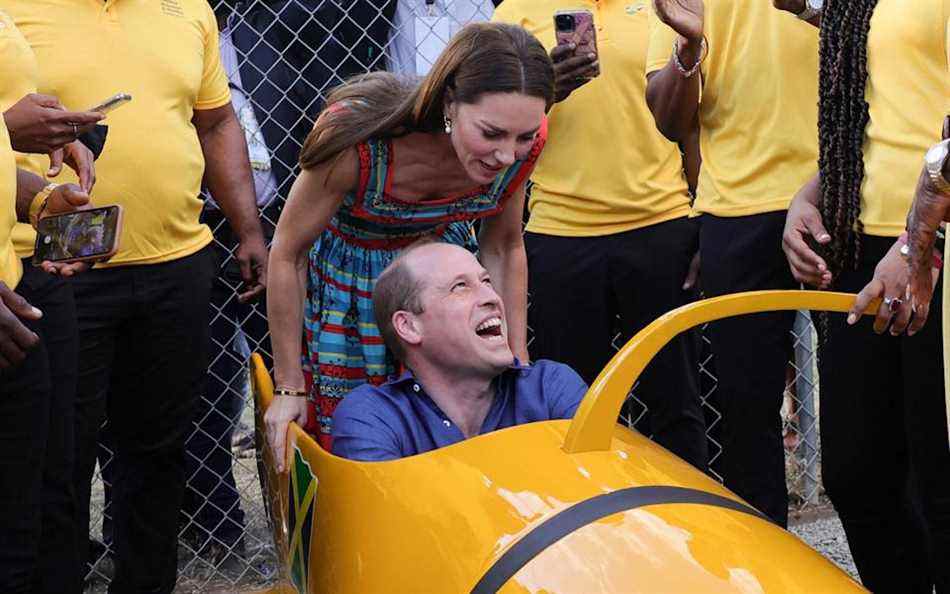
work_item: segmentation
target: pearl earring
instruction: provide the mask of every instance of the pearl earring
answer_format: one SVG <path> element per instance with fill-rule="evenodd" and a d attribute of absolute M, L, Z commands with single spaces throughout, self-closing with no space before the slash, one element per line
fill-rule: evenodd
<path fill-rule="evenodd" d="M 451 134 L 452 130 L 452 122 L 450 118 L 446 115 L 444 115 L 444 129 L 446 134 Z"/>

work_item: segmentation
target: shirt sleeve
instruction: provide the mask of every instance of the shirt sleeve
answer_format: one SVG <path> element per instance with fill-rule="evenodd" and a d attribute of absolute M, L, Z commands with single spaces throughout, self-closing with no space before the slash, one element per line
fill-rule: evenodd
<path fill-rule="evenodd" d="M 677 37 L 676 32 L 661 22 L 655 12 L 652 8 L 647 8 L 650 12 L 649 17 L 650 21 L 648 46 L 646 64 L 646 74 L 663 69 L 669 62 L 672 55 L 673 45 Z"/>
<path fill-rule="evenodd" d="M 398 438 L 391 426 L 385 419 L 385 407 L 380 406 L 384 400 L 364 392 L 351 392 L 334 411 L 332 430 L 332 453 L 338 456 L 359 461 L 380 461 L 397 459 L 403 457 Z"/>
<path fill-rule="evenodd" d="M 516 16 L 511 9 L 511 5 L 515 3 L 510 1 L 508 2 L 503 2 L 495 8 L 491 20 L 493 22 L 498 22 L 516 24 L 521 24 L 520 20 L 516 20 Z"/>
<path fill-rule="evenodd" d="M 546 382 L 546 391 L 550 390 L 548 401 L 550 419 L 572 419 L 575 413 L 587 391 L 588 387 L 582 378 L 569 366 L 562 364 L 554 364 L 554 371 Z"/>
<path fill-rule="evenodd" d="M 203 26 L 205 27 L 202 78 L 195 109 L 204 110 L 217 108 L 228 104 L 231 100 L 228 80 L 221 61 L 217 22 L 213 12 L 206 0 L 201 0 L 204 5 L 205 13 Z"/>

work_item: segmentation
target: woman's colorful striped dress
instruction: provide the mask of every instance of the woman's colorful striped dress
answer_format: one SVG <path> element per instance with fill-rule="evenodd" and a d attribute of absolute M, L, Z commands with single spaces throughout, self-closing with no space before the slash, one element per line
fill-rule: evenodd
<path fill-rule="evenodd" d="M 355 387 L 366 382 L 380 384 L 396 371 L 393 358 L 384 345 L 374 318 L 371 297 L 376 278 L 404 247 L 427 235 L 433 235 L 475 251 L 477 247 L 471 224 L 474 220 L 499 213 L 510 196 L 529 176 L 547 137 L 544 125 L 527 159 L 516 162 L 497 177 L 493 183 L 464 194 L 416 203 L 402 201 L 390 194 L 393 148 L 391 140 L 371 140 L 359 145 L 360 170 L 359 189 L 345 197 L 340 209 L 310 252 L 309 281 L 304 313 L 306 351 L 304 367 L 312 375 L 311 398 L 315 401 L 320 443 L 329 450 L 332 415 L 339 401 Z"/>

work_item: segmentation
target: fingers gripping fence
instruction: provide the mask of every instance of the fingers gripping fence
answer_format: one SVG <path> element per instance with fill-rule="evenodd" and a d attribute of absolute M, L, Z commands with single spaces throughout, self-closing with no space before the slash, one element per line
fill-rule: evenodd
<path fill-rule="evenodd" d="M 299 148 L 330 90 L 351 75 L 387 68 L 407 75 L 423 75 L 450 37 L 467 22 L 489 20 L 493 9 L 491 0 L 254 0 L 210 0 L 220 22 L 223 62 L 231 83 L 235 110 L 246 134 L 265 234 L 270 240 L 296 172 Z M 240 273 L 233 255 L 238 241 L 210 199 L 202 217 L 214 232 L 220 267 L 212 295 L 209 370 L 186 453 L 188 482 L 180 520 L 178 588 L 179 592 L 233 592 L 266 586 L 275 575 L 275 555 L 259 485 L 247 367 L 249 352 L 257 351 L 271 365 L 265 304 L 239 304 Z M 796 355 L 789 363 L 783 416 L 789 489 L 796 510 L 818 503 L 820 492 L 817 404 L 818 396 L 814 333 L 808 315 L 799 313 L 793 334 Z M 113 572 L 109 493 L 111 456 L 107 436 L 102 443 L 91 511 L 91 556 L 87 592 L 105 592 Z M 722 417 L 717 410 L 715 362 L 704 336 L 699 368 L 712 472 L 722 449 L 716 434 Z M 637 397 L 636 385 L 623 408 L 622 423 L 641 428 L 648 427 L 649 410 Z M 628 337 L 617 334 L 612 344 L 616 350 Z"/>

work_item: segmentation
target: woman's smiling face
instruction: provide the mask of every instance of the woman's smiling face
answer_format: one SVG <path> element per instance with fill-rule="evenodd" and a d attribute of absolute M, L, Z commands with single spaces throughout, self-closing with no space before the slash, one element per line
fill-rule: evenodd
<path fill-rule="evenodd" d="M 471 179 L 480 184 L 492 183 L 496 176 L 516 161 L 526 158 L 532 147 L 545 115 L 545 101 L 540 98 L 517 93 L 487 93 L 482 95 L 476 103 L 467 104 L 456 102 L 446 105 L 446 112 L 452 123 L 451 141 L 457 156 Z"/>

